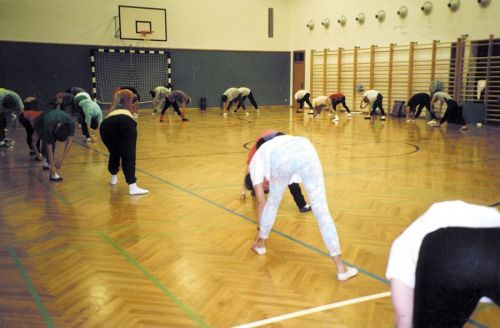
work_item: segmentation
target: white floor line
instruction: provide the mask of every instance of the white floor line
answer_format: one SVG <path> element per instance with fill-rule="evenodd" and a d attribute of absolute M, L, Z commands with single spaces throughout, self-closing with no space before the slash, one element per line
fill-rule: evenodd
<path fill-rule="evenodd" d="M 359 303 L 390 296 L 392 292 L 389 291 L 380 293 L 361 297 L 329 304 L 295 312 L 274 317 L 241 325 L 232 328 L 244 328 L 257 327 L 272 323 L 286 320 L 315 313 L 345 306 L 353 304 Z"/>

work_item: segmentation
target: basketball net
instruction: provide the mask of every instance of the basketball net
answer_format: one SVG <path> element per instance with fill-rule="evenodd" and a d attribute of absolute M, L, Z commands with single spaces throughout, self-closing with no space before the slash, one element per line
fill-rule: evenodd
<path fill-rule="evenodd" d="M 138 32 L 142 37 L 144 39 L 149 39 L 153 33 L 153 31 L 142 30 Z"/>

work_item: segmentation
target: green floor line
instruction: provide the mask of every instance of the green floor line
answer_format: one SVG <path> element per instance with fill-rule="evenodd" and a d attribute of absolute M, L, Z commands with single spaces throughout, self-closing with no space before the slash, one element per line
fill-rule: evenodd
<path fill-rule="evenodd" d="M 8 243 L 7 248 L 10 255 L 14 261 L 17 268 L 21 274 L 23 280 L 25 285 L 33 298 L 38 309 L 47 327 L 55 327 L 55 326 L 50 315 L 46 309 L 31 280 L 27 272 L 20 261 L 20 260 L 12 246 Z"/>
<path fill-rule="evenodd" d="M 138 262 L 109 237 L 100 231 L 98 234 L 103 240 L 107 242 L 117 251 L 123 256 L 134 266 L 140 271 L 156 286 L 167 296 L 183 310 L 193 321 L 197 322 L 200 327 L 209 327 L 206 323 L 180 300 L 159 281 L 155 276 L 150 273 Z"/>

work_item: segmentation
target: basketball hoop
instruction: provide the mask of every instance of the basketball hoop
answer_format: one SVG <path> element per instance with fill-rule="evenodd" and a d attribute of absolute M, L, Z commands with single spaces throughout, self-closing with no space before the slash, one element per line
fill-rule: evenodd
<path fill-rule="evenodd" d="M 145 39 L 150 37 L 153 33 L 153 31 L 151 30 L 142 30 L 138 32 L 142 37 L 143 38 Z"/>

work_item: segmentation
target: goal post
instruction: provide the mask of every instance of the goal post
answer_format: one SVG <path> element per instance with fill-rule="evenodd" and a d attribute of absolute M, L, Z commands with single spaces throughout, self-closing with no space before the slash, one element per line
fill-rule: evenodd
<path fill-rule="evenodd" d="M 128 86 L 136 88 L 140 97 L 140 108 L 146 108 L 151 106 L 152 100 L 149 91 L 160 85 L 172 88 L 172 74 L 170 53 L 168 51 L 154 50 L 128 49 L 92 49 L 90 57 L 92 76 L 92 96 L 97 102 L 105 107 L 110 105 L 112 101 L 113 91 L 116 87 L 123 86 Z"/>

